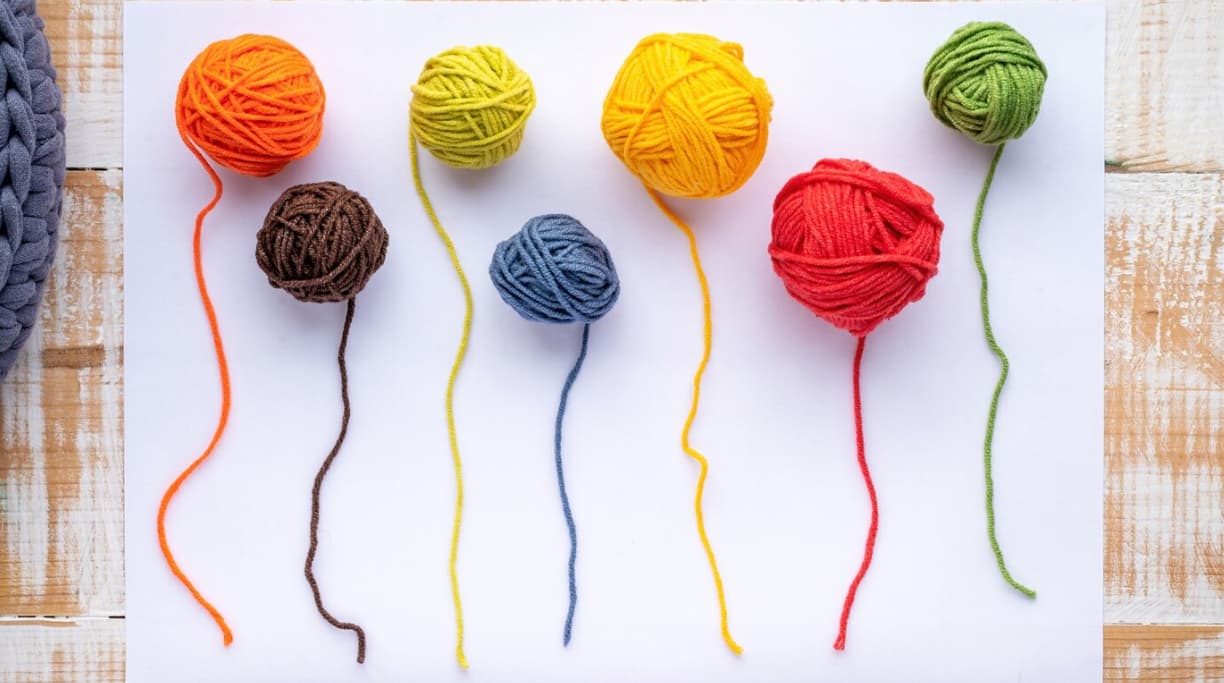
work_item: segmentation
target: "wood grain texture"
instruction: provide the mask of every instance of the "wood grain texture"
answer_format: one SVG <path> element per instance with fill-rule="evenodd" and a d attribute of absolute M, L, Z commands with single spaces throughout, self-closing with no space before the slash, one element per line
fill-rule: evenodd
<path fill-rule="evenodd" d="M 1224 283 L 1224 13 L 1224 3 L 1211 0 L 1108 0 L 1105 161 L 1111 162 L 1106 182 L 1107 315 L 1106 320 L 1105 679 L 1111 681 L 1224 681 L 1224 451 L 1218 435 L 1224 430 Z M 70 176 L 65 241 L 36 334 L 23 359 L 0 389 L 0 681 L 121 681 L 123 677 L 123 620 L 97 617 L 123 614 L 122 461 L 122 178 L 121 169 L 121 2 L 117 0 L 40 0 L 64 90 L 69 127 Z"/>
<path fill-rule="evenodd" d="M 1109 625 L 1105 627 L 1104 646 L 1104 680 L 1112 681 L 1177 682 L 1182 683 L 1224 681 L 1224 628 L 1212 626 L 1131 626 Z"/>
<path fill-rule="evenodd" d="M 1107 2 L 1106 158 L 1123 169 L 1138 171 L 1220 171 L 1224 165 L 1224 2 L 1213 0 L 1114 0 Z"/>
<path fill-rule="evenodd" d="M 1224 288 L 1224 176 L 1213 174 L 1111 174 L 1107 181 L 1106 402 L 1106 619 L 1116 623 L 1224 623 L 1224 440 Z"/>
<path fill-rule="evenodd" d="M 122 167 L 122 0 L 41 0 L 37 5 L 46 22 L 45 31 L 52 48 L 53 58 L 64 95 L 64 108 L 67 120 L 67 158 L 70 169 L 109 169 Z"/>
<path fill-rule="evenodd" d="M 123 613 L 122 342 L 122 204 L 120 171 L 71 171 L 68 176 L 60 251 L 50 278 L 38 328 L 0 391 L 0 615 L 105 615 Z"/>
<path fill-rule="evenodd" d="M 9 683 L 121 683 L 125 676 L 124 623 L 122 619 L 101 618 L 76 620 L 35 620 L 19 622 L 0 622 L 0 682 Z"/>

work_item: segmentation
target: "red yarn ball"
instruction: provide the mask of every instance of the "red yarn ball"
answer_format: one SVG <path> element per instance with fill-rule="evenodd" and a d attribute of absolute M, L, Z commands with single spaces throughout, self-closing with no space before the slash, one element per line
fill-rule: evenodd
<path fill-rule="evenodd" d="M 860 338 L 924 295 L 927 281 L 936 274 L 943 223 L 933 209 L 933 197 L 925 190 L 897 174 L 881 171 L 862 161 L 839 159 L 820 160 L 811 171 L 792 177 L 775 198 L 770 253 L 774 268 L 790 294 L 816 315 Z"/>

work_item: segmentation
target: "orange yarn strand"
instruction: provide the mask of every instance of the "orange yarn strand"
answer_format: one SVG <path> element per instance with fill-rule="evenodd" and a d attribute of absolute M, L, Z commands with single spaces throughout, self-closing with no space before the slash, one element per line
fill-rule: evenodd
<path fill-rule="evenodd" d="M 199 591 L 176 562 L 166 537 L 165 520 L 170 503 L 181 487 L 214 452 L 227 426 L 231 407 L 230 376 L 216 312 L 208 292 L 203 270 L 201 241 L 204 220 L 222 199 L 222 180 L 205 155 L 222 166 L 247 176 L 266 177 L 277 173 L 294 160 L 306 156 L 319 144 L 326 95 L 310 61 L 292 45 L 275 37 L 247 34 L 210 44 L 194 59 L 181 78 L 175 104 L 175 122 L 182 140 L 207 173 L 214 186 L 214 197 L 196 216 L 193 240 L 194 275 L 214 343 L 222 395 L 220 414 L 214 433 L 205 450 L 173 481 L 162 496 L 157 515 L 157 531 L 160 549 L 172 573 L 217 623 L 227 647 L 234 638 L 223 616 Z"/>
<path fill-rule="evenodd" d="M 705 528 L 703 509 L 703 494 L 709 468 L 707 458 L 692 446 L 689 439 L 692 426 L 696 418 L 699 405 L 702 379 L 710 358 L 712 342 L 712 315 L 708 283 L 701 264 L 695 236 L 691 228 L 672 211 L 655 191 L 647 187 L 647 191 L 658 207 L 685 235 L 689 243 L 691 256 L 703 299 L 703 354 L 693 378 L 693 391 L 690 411 L 683 426 L 681 438 L 684 452 L 699 463 L 700 471 L 696 490 L 694 506 L 698 532 L 710 566 L 719 604 L 721 633 L 726 646 L 736 655 L 742 654 L 743 648 L 734 639 L 729 630 L 727 604 L 723 582 L 718 567 L 714 551 Z"/>
<path fill-rule="evenodd" d="M 218 364 L 222 396 L 220 416 L 212 438 L 203 453 L 188 466 L 171 484 L 164 493 L 159 506 L 157 518 L 157 533 L 162 554 L 175 577 L 186 587 L 193 597 L 210 615 L 221 631 L 225 647 L 231 645 L 233 638 L 232 631 L 221 614 L 198 590 L 178 565 L 168 544 L 165 529 L 165 519 L 170 502 L 184 483 L 210 456 L 215 449 L 226 427 L 231 407 L 231 390 L 228 366 L 215 310 L 208 292 L 202 268 L 201 247 L 201 237 L 204 218 L 220 201 L 223 190 L 221 180 L 202 155 L 190 142 L 180 124 L 179 129 L 185 143 L 207 171 L 215 188 L 214 198 L 197 214 L 193 239 L 193 256 L 196 281 L 211 331 Z"/>

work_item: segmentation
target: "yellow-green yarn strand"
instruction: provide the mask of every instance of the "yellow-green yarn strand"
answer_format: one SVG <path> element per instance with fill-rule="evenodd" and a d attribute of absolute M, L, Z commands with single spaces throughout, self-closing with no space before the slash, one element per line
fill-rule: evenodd
<path fill-rule="evenodd" d="M 461 597 L 456 567 L 464 497 L 463 488 L 462 467 L 454 415 L 454 386 L 465 356 L 470 336 L 473 310 L 472 292 L 452 240 L 440 222 L 425 189 L 421 178 L 415 133 L 410 133 L 411 161 L 414 185 L 426 212 L 437 234 L 442 241 L 461 284 L 465 303 L 465 312 L 461 338 L 448 380 L 445 399 L 448 433 L 456 481 L 456 500 L 449 558 L 449 571 L 456 622 L 456 658 L 461 668 L 468 669 L 468 664 L 464 650 L 464 628 Z"/>
<path fill-rule="evenodd" d="M 743 648 L 733 638 L 729 629 L 727 603 L 723 584 L 712 545 L 705 528 L 702 502 L 705 482 L 708 474 L 708 460 L 689 443 L 690 432 L 698 412 L 702 379 L 710 358 L 712 342 L 712 309 L 708 283 L 700 259 L 695 236 L 691 228 L 666 205 L 658 194 L 647 186 L 647 192 L 658 207 L 685 235 L 689 243 L 691 257 L 699 284 L 703 302 L 703 354 L 694 376 L 691 406 L 682 430 L 681 441 L 684 452 L 700 464 L 700 472 L 696 490 L 694 506 L 699 536 L 708 559 L 716 589 L 719 604 L 721 633 L 728 648 L 737 655 L 742 654 Z"/>

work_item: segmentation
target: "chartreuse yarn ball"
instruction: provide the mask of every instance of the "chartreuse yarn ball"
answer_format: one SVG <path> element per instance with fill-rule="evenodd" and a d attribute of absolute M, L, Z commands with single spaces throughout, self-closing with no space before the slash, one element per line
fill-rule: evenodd
<path fill-rule="evenodd" d="M 454 47 L 429 59 L 412 89 L 413 95 L 410 106 L 411 130 L 414 137 L 439 160 L 453 167 L 479 169 L 494 166 L 514 154 L 522 142 L 526 123 L 536 104 L 536 97 L 531 79 L 498 46 L 481 45 L 473 47 Z"/>

